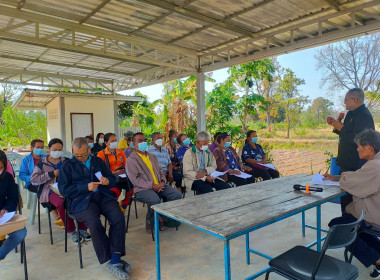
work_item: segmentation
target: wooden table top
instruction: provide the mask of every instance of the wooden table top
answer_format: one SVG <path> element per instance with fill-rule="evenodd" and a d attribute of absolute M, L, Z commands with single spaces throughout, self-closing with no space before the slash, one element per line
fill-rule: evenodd
<path fill-rule="evenodd" d="M 317 186 L 323 188 L 324 192 L 313 192 L 308 195 L 303 191 L 294 191 L 293 184 L 307 185 L 311 183 L 312 175 L 299 174 L 275 179 L 219 191 L 196 196 L 189 196 L 184 199 L 158 204 L 151 207 L 163 214 L 188 223 L 223 237 L 227 237 L 250 228 L 306 207 L 337 196 L 345 192 L 336 186 Z"/>

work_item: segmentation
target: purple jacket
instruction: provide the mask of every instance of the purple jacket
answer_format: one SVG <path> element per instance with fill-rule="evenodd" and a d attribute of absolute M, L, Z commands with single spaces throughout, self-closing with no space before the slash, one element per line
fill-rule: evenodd
<path fill-rule="evenodd" d="M 126 169 L 127 175 L 134 187 L 134 191 L 136 192 L 147 190 L 151 190 L 153 186 L 153 177 L 149 169 L 140 156 L 139 156 L 135 150 L 127 159 L 126 164 Z M 157 158 L 152 153 L 146 152 L 152 164 L 153 170 L 156 177 L 159 182 L 164 181 L 166 184 L 166 178 L 165 174 L 160 166 Z"/>
<path fill-rule="evenodd" d="M 230 169 L 229 165 L 227 164 L 227 160 L 223 149 L 222 148 L 218 146 L 219 147 L 215 148 L 213 153 L 216 160 L 217 167 L 217 171 L 223 172 L 226 171 Z M 238 165 L 240 170 L 242 169 L 242 163 L 234 148 L 230 147 L 228 149 L 230 150 L 236 161 Z M 227 180 L 227 173 L 222 176 L 222 177 L 226 182 Z"/>

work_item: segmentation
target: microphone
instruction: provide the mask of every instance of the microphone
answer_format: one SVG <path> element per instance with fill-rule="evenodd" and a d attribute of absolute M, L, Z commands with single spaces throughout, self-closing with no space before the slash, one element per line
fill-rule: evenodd
<path fill-rule="evenodd" d="M 345 115 L 343 112 L 341 112 L 338 117 L 337 121 L 340 122 L 341 122 Z"/>
<path fill-rule="evenodd" d="M 316 187 L 304 186 L 297 184 L 296 184 L 293 186 L 294 190 L 302 191 L 300 190 L 306 190 L 306 192 L 314 191 L 317 192 L 323 192 L 323 188 Z"/>

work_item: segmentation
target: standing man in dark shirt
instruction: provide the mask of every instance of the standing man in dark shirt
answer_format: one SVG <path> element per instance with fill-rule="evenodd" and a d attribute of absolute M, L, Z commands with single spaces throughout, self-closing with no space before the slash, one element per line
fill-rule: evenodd
<path fill-rule="evenodd" d="M 354 141 L 357 134 L 367 129 L 375 129 L 373 118 L 371 114 L 364 104 L 364 93 L 362 89 L 358 88 L 354 88 L 347 91 L 344 102 L 348 111 L 343 123 L 329 116 L 327 119 L 328 124 L 334 127 L 333 132 L 339 135 L 339 140 L 337 164 L 340 168 L 340 174 L 347 171 L 355 171 L 359 169 L 364 165 L 366 161 L 360 159 L 357 150 L 357 146 Z M 341 207 L 343 213 L 346 207 L 352 200 L 352 196 L 348 194 L 345 196 L 341 197 Z"/>

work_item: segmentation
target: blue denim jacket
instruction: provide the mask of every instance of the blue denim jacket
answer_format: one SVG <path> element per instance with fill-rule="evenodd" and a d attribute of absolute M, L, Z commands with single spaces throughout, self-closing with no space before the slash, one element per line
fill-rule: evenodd
<path fill-rule="evenodd" d="M 29 188 L 27 187 L 31 184 L 30 181 L 31 176 L 35 167 L 34 165 L 33 156 L 31 152 L 30 154 L 24 157 L 21 163 L 20 167 L 19 176 L 21 180 L 25 182 L 25 188 Z M 44 156 L 41 156 L 41 158 L 44 158 Z"/>

